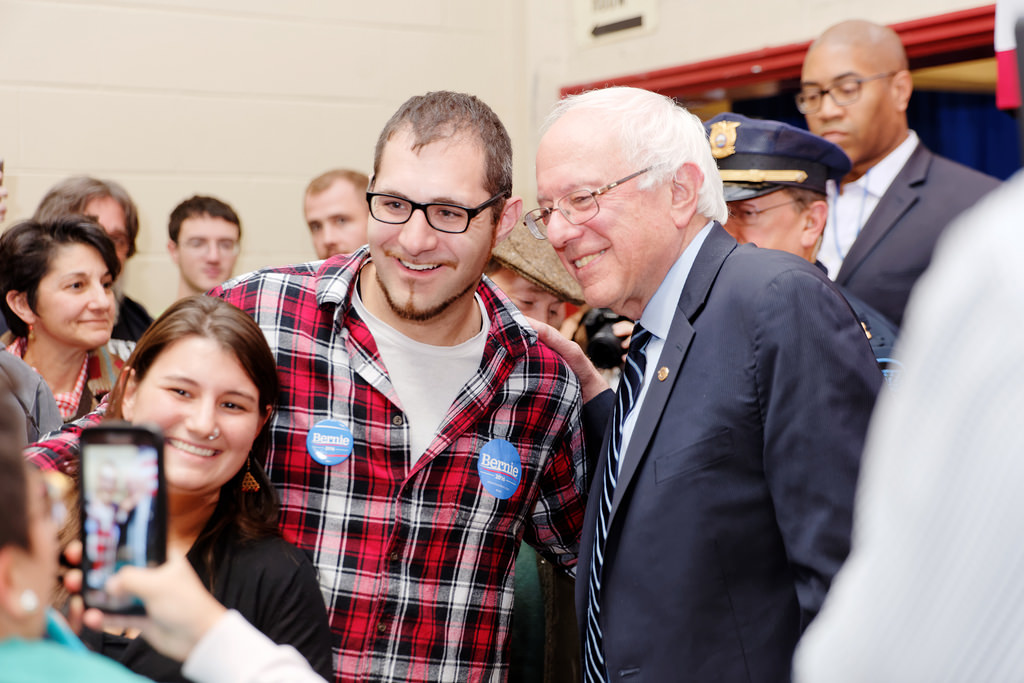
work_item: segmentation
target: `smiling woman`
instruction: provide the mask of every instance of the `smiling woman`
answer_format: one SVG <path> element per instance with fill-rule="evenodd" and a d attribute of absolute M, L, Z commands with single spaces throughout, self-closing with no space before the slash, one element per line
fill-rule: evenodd
<path fill-rule="evenodd" d="M 193 295 L 175 303 L 142 335 L 112 395 L 106 416 L 159 426 L 163 433 L 168 507 L 168 559 L 185 556 L 217 600 L 238 612 L 277 643 L 293 645 L 325 677 L 331 677 L 329 628 L 314 568 L 303 553 L 280 537 L 277 526 L 279 507 L 277 496 L 264 471 L 267 451 L 267 423 L 279 388 L 274 360 L 260 329 L 250 317 L 223 300 Z M 158 654 L 143 640 L 120 634 L 89 632 L 82 638 L 90 647 L 117 660 L 136 672 L 159 681 L 183 680 L 179 664 Z M 32 459 L 49 470 L 56 463 L 73 474 L 77 469 L 77 457 L 62 457 L 44 444 Z"/>
<path fill-rule="evenodd" d="M 69 421 L 88 413 L 111 388 L 123 362 L 104 348 L 110 339 L 115 317 L 113 283 L 121 269 L 113 243 L 100 226 L 86 217 L 74 216 L 47 222 L 23 221 L 0 236 L 0 305 L 10 331 L 0 338 L 7 351 L 19 356 L 42 376 L 52 391 L 63 418 Z"/>

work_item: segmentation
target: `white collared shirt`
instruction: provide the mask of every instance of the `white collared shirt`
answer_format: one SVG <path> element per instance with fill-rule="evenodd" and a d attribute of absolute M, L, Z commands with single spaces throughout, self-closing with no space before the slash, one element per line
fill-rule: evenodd
<path fill-rule="evenodd" d="M 623 422 L 622 439 L 619 454 L 625 454 L 628 448 L 632 432 L 652 378 L 665 342 L 678 307 L 679 300 L 694 261 L 715 222 L 709 221 L 688 245 L 669 271 L 644 309 L 639 321 L 642 326 L 652 334 L 645 351 L 646 367 L 640 392 L 636 402 Z M 619 457 L 618 466 L 620 472 L 624 458 Z"/>
<path fill-rule="evenodd" d="M 903 142 L 856 181 L 842 185 L 842 193 L 837 193 L 836 184 L 830 180 L 827 185 L 829 208 L 829 219 L 823 233 L 822 244 L 817 257 L 827 268 L 829 277 L 835 281 L 842 263 L 863 227 L 919 143 L 919 138 L 912 129 Z"/>

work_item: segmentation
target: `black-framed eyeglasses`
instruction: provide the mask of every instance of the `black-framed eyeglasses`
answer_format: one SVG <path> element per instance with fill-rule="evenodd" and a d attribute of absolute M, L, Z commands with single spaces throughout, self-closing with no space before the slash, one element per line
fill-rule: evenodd
<path fill-rule="evenodd" d="M 757 224 L 762 213 L 785 206 L 797 203 L 796 199 L 791 200 L 766 207 L 760 208 L 733 206 L 729 206 L 729 217 L 747 226 L 752 226 Z"/>
<path fill-rule="evenodd" d="M 843 76 L 832 83 L 829 88 L 823 88 L 816 86 L 804 86 L 801 91 L 795 96 L 796 106 L 801 113 L 807 115 L 817 113 L 820 109 L 826 94 L 830 95 L 837 106 L 844 107 L 855 103 L 859 98 L 864 83 L 894 76 L 898 71 L 881 73 L 868 77 L 861 77 L 854 75 Z"/>
<path fill-rule="evenodd" d="M 367 191 L 366 196 L 371 216 L 379 222 L 390 224 L 403 224 L 409 221 L 415 210 L 422 210 L 428 223 L 433 229 L 446 233 L 462 233 L 467 230 L 471 221 L 484 210 L 509 194 L 505 191 L 499 192 L 481 204 L 473 208 L 447 203 L 418 203 L 399 196 Z"/>
<path fill-rule="evenodd" d="M 576 225 L 581 224 L 597 215 L 600 209 L 597 197 L 653 169 L 655 166 L 650 166 L 595 190 L 583 189 L 577 190 L 557 200 L 553 207 L 544 207 L 535 209 L 525 214 L 523 221 L 535 238 L 540 239 L 546 239 L 547 227 L 551 217 L 556 209 L 569 223 Z"/>

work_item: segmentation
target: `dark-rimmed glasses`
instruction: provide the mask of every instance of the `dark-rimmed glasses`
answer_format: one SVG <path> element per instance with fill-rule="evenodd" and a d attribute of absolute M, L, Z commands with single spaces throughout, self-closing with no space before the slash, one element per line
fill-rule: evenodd
<path fill-rule="evenodd" d="M 553 213 L 556 209 L 568 222 L 574 225 L 581 224 L 597 215 L 600 209 L 596 196 L 604 194 L 626 182 L 652 170 L 655 166 L 651 166 L 636 172 L 602 187 L 596 190 L 583 189 L 577 190 L 559 199 L 553 207 L 544 207 L 535 209 L 525 214 L 523 221 L 535 238 L 540 239 L 546 239 L 547 226 Z"/>
<path fill-rule="evenodd" d="M 817 113 L 820 109 L 826 94 L 830 95 L 837 106 L 846 107 L 856 102 L 859 98 L 864 83 L 894 76 L 898 71 L 875 74 L 869 77 L 861 77 L 854 75 L 844 76 L 834 81 L 829 88 L 823 88 L 816 86 L 804 86 L 801 91 L 795 96 L 796 106 L 802 114 L 809 115 Z"/>
<path fill-rule="evenodd" d="M 399 196 L 367 191 L 366 196 L 371 216 L 379 222 L 390 224 L 403 224 L 409 221 L 414 211 L 421 210 L 431 228 L 446 233 L 462 233 L 467 230 L 472 219 L 500 199 L 508 196 L 508 192 L 502 191 L 475 207 L 470 208 L 455 204 L 443 203 L 418 203 Z"/>

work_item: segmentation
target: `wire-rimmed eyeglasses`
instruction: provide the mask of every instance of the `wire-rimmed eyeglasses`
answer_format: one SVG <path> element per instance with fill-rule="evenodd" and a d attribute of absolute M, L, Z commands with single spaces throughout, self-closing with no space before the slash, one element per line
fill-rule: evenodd
<path fill-rule="evenodd" d="M 428 223 L 433 229 L 446 233 L 462 233 L 467 230 L 472 219 L 500 199 L 508 196 L 508 192 L 502 191 L 475 207 L 465 207 L 460 205 L 447 203 L 417 203 L 404 197 L 367 191 L 366 196 L 371 216 L 379 222 L 391 224 L 403 224 L 409 221 L 415 210 L 422 210 Z"/>
<path fill-rule="evenodd" d="M 729 213 L 730 219 L 747 226 L 753 226 L 758 224 L 760 215 L 765 212 L 785 206 L 798 203 L 796 199 L 791 199 L 784 202 L 761 208 L 756 208 L 748 206 L 729 206 Z"/>
<path fill-rule="evenodd" d="M 579 189 L 561 198 L 555 202 L 553 207 L 543 207 L 532 210 L 524 215 L 523 221 L 535 238 L 540 239 L 546 239 L 547 226 L 553 213 L 556 209 L 569 223 L 576 225 L 581 224 L 597 215 L 600 209 L 596 196 L 604 194 L 626 182 L 652 170 L 655 166 L 650 166 L 595 190 Z"/>
<path fill-rule="evenodd" d="M 868 77 L 861 77 L 854 75 L 843 76 L 833 82 L 829 88 L 807 85 L 795 96 L 796 106 L 802 114 L 809 115 L 817 113 L 820 109 L 826 94 L 830 95 L 837 106 L 846 107 L 856 102 L 859 98 L 864 83 L 894 76 L 898 71 L 881 73 Z"/>

